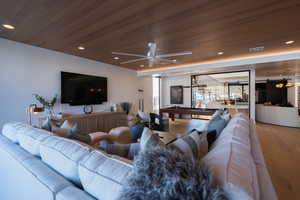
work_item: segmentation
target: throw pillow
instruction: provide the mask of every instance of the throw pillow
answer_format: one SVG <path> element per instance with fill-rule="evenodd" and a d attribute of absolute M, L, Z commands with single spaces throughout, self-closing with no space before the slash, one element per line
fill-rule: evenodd
<path fill-rule="evenodd" d="M 50 132 L 52 131 L 52 126 L 60 126 L 61 123 L 57 120 L 47 118 L 47 119 L 42 122 L 41 128 Z"/>
<path fill-rule="evenodd" d="M 142 136 L 140 142 L 142 152 L 153 146 L 165 146 L 163 142 L 161 141 L 159 136 L 157 135 L 159 134 L 154 134 L 149 128 L 145 127 L 143 130 Z"/>
<path fill-rule="evenodd" d="M 222 110 L 217 110 L 212 116 L 210 120 L 211 121 L 215 120 L 216 119 L 219 117 L 220 117 L 220 114 L 221 116 L 224 111 Z"/>
<path fill-rule="evenodd" d="M 150 122 L 151 118 L 150 120 L 150 114 L 145 112 L 138 111 L 138 115 L 143 121 L 144 122 Z"/>
<path fill-rule="evenodd" d="M 47 119 L 42 122 L 41 128 L 50 132 L 51 132 L 52 128 L 52 124 L 53 124 L 50 119 L 47 118 Z"/>
<path fill-rule="evenodd" d="M 189 200 L 194 199 L 221 200 L 225 200 L 229 199 L 226 192 L 218 185 L 213 182 L 210 171 L 205 166 L 201 165 L 198 160 L 194 160 L 189 157 L 179 154 L 175 151 L 169 150 L 165 148 L 156 147 L 140 153 L 135 160 L 133 169 L 123 187 L 118 199 L 121 200 L 141 200 L 139 199 L 147 200 L 151 200 L 155 199 L 160 200 L 166 200 L 185 199 Z"/>
<path fill-rule="evenodd" d="M 213 120 L 210 121 L 208 125 L 207 130 L 208 133 L 213 131 L 215 130 L 218 138 L 219 135 L 225 127 L 226 125 L 226 121 L 219 116 L 217 117 Z"/>
<path fill-rule="evenodd" d="M 208 144 L 207 139 L 206 132 L 200 132 L 200 133 L 196 130 L 194 130 L 194 131 L 187 135 L 185 135 L 179 138 L 173 142 L 169 144 L 168 145 L 167 147 L 171 149 L 175 150 L 189 157 L 196 159 L 200 159 L 206 155 L 208 151 Z"/>
<path fill-rule="evenodd" d="M 230 122 L 231 117 L 228 111 L 224 111 L 222 115 L 221 114 L 221 118 L 225 120 L 226 124 L 228 124 L 229 120 Z"/>
<path fill-rule="evenodd" d="M 143 132 L 144 126 L 140 125 L 135 125 L 131 127 L 130 126 L 130 130 L 132 137 L 135 138 L 133 139 L 137 141 L 140 137 L 141 138 Z"/>
<path fill-rule="evenodd" d="M 77 123 L 71 123 L 67 120 L 65 120 L 63 124 L 59 127 L 53 124 L 52 123 L 51 131 L 59 135 L 60 136 L 70 138 L 74 138 L 80 131 L 80 130 Z"/>
<path fill-rule="evenodd" d="M 102 141 L 97 148 L 109 154 L 117 155 L 128 159 L 133 160 L 136 155 L 140 152 L 140 145 L 139 143 L 125 144 L 110 144 L 106 142 Z"/>

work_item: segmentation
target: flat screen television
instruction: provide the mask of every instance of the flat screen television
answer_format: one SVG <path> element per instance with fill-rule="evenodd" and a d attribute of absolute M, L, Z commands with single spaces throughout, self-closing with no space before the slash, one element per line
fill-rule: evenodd
<path fill-rule="evenodd" d="M 87 75 L 73 73 L 67 72 L 61 72 L 61 103 L 73 105 L 90 105 L 101 104 L 107 101 L 107 77 L 102 77 Z"/>

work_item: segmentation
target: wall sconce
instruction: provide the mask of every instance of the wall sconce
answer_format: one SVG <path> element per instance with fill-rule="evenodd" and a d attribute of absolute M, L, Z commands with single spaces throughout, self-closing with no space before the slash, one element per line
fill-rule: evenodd
<path fill-rule="evenodd" d="M 36 104 L 32 104 L 27 108 L 27 112 L 29 117 L 29 124 L 32 125 L 32 114 L 34 115 L 38 114 L 42 112 L 44 112 L 44 108 L 42 107 L 37 107 L 37 106 Z"/>

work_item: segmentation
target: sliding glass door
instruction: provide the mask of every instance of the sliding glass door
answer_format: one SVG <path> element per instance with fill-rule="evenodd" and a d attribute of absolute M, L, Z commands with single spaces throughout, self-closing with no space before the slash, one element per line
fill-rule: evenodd
<path fill-rule="evenodd" d="M 222 73 L 212 74 L 207 74 L 191 75 L 191 103 L 193 108 L 201 108 L 222 109 L 226 109 L 233 113 L 240 112 L 249 113 L 249 76 L 249 71 L 243 71 L 239 72 Z"/>

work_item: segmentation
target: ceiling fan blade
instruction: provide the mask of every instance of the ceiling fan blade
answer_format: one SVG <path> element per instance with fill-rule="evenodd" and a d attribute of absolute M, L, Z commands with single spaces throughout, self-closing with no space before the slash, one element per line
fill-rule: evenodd
<path fill-rule="evenodd" d="M 119 64 L 127 64 L 136 62 L 140 61 L 147 60 L 147 58 L 140 58 L 138 59 L 130 60 L 128 61 L 122 62 Z"/>
<path fill-rule="evenodd" d="M 142 55 L 129 53 L 117 52 L 113 52 L 111 53 L 117 55 L 132 56 L 145 58 L 148 56 Z"/>
<path fill-rule="evenodd" d="M 159 58 L 172 57 L 186 55 L 190 55 L 193 53 L 190 51 L 186 51 L 188 52 L 182 52 L 176 53 L 166 54 L 158 55 L 155 57 Z"/>

